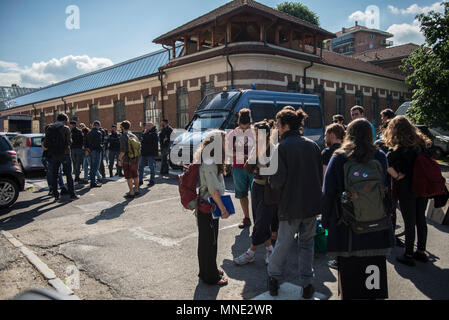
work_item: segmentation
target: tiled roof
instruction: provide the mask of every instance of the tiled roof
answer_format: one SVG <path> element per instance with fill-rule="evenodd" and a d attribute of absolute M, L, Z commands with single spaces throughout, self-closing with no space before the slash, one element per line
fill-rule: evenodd
<path fill-rule="evenodd" d="M 246 8 L 256 10 L 303 27 L 309 28 L 315 31 L 319 34 L 323 34 L 327 37 L 332 38 L 336 35 L 311 23 L 264 5 L 252 0 L 234 0 L 216 9 L 177 28 L 153 40 L 154 43 L 159 43 L 167 39 L 181 34 L 203 25 L 213 22 L 218 18 L 227 14 L 237 11 L 237 10 Z"/>
<path fill-rule="evenodd" d="M 385 69 L 367 62 L 357 59 L 349 57 L 327 50 L 323 50 L 323 55 L 322 62 L 325 64 L 338 67 L 352 70 L 360 72 L 368 73 L 381 76 L 395 79 L 400 80 L 405 80 L 405 77 L 401 75 L 393 73 Z"/>
<path fill-rule="evenodd" d="M 367 62 L 373 62 L 377 60 L 388 60 L 398 58 L 403 58 L 409 56 L 413 52 L 417 50 L 421 46 L 411 43 L 407 44 L 393 47 L 378 49 L 370 50 L 354 56 L 354 58 Z"/>
<path fill-rule="evenodd" d="M 59 98 L 75 94 L 114 85 L 149 76 L 157 73 L 159 68 L 169 62 L 168 54 L 166 50 L 161 50 L 120 63 L 116 65 L 70 79 L 41 89 L 32 93 L 21 96 L 17 98 L 5 101 L 9 108 L 17 107 Z M 177 57 L 181 54 L 183 47 L 177 47 Z"/>

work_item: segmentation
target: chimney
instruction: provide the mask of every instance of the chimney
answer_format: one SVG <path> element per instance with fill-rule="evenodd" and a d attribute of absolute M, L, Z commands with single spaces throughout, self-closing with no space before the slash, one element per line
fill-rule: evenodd
<path fill-rule="evenodd" d="M 345 33 L 346 30 L 345 27 L 342 27 L 342 33 Z"/>
<path fill-rule="evenodd" d="M 355 21 L 355 26 L 358 26 L 358 21 Z"/>

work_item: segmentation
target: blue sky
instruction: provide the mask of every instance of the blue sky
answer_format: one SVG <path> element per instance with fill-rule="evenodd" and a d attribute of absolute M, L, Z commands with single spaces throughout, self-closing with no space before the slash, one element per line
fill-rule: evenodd
<path fill-rule="evenodd" d="M 0 37 L 2 41 L 0 52 L 0 85 L 8 85 L 14 83 L 24 86 L 42 86 L 151 52 L 161 48 L 151 42 L 154 38 L 228 2 L 228 0 L 183 0 L 158 1 L 152 0 L 20 0 L 14 1 L 0 0 Z M 399 35 L 394 43 L 422 42 L 422 36 L 416 33 L 419 28 L 414 21 L 415 13 L 437 4 L 437 0 L 416 1 L 412 0 L 373 0 L 369 1 L 337 0 L 305 0 L 301 2 L 317 13 L 320 19 L 321 27 L 330 31 L 335 32 L 352 25 L 354 19 L 363 20 L 363 14 L 368 5 L 377 5 L 380 10 L 380 29 L 394 31 Z M 70 30 L 66 29 L 66 8 L 71 5 L 77 5 L 80 11 L 80 30 Z M 259 0 L 263 4 L 273 7 L 284 1 L 274 0 Z M 349 19 L 351 15 L 358 18 Z"/>

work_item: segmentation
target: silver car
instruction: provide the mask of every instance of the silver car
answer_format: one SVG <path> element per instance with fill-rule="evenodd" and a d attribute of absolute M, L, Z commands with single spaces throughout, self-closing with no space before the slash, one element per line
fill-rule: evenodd
<path fill-rule="evenodd" d="M 43 149 L 41 145 L 45 134 L 21 134 L 16 136 L 11 139 L 11 143 L 13 147 L 17 154 L 19 164 L 24 172 L 28 171 L 41 170 L 45 169 L 42 162 Z"/>

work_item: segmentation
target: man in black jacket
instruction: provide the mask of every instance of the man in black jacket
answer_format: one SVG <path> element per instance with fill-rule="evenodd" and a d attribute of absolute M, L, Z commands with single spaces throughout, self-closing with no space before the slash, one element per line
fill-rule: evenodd
<path fill-rule="evenodd" d="M 158 139 L 157 130 L 153 123 L 149 122 L 144 124 L 145 130 L 142 135 L 141 144 L 141 156 L 139 166 L 139 185 L 143 185 L 144 170 L 145 166 L 149 165 L 151 171 L 151 175 L 149 185 L 151 188 L 155 183 L 155 158 L 158 154 Z"/>
<path fill-rule="evenodd" d="M 279 225 L 278 237 L 275 249 L 269 260 L 268 270 L 269 278 L 269 289 L 271 295 L 276 295 L 279 287 L 279 282 L 286 259 L 289 253 L 289 249 L 297 232 L 299 239 L 299 271 L 300 281 L 303 288 L 303 299 L 313 298 L 314 288 L 312 284 L 313 276 L 314 239 L 316 228 L 316 216 L 320 213 L 321 189 L 323 172 L 320 149 L 317 144 L 301 135 L 300 131 L 307 116 L 301 109 L 296 112 L 289 110 L 284 110 L 277 114 L 277 126 L 281 140 L 275 153 L 277 157 L 278 171 L 268 179 L 272 187 L 281 190 L 281 198 L 278 211 Z"/>
<path fill-rule="evenodd" d="M 97 184 L 95 179 L 97 172 L 100 167 L 100 163 L 102 159 L 103 141 L 103 135 L 101 131 L 100 132 L 101 125 L 100 121 L 96 121 L 93 123 L 93 127 L 87 135 L 86 140 L 86 145 L 85 147 L 86 153 L 90 158 L 91 167 L 90 168 L 90 187 L 93 188 L 99 187 L 102 185 Z"/>
<path fill-rule="evenodd" d="M 70 122 L 72 142 L 71 149 L 71 153 L 75 178 L 75 183 L 80 182 L 80 171 L 84 156 L 84 153 L 82 149 L 83 145 L 83 137 L 82 132 L 77 126 L 77 122 L 72 120 Z"/>
<path fill-rule="evenodd" d="M 117 176 L 123 176 L 122 169 L 122 167 L 118 165 L 118 161 L 120 153 L 120 140 L 121 134 L 117 132 L 117 127 L 118 126 L 114 125 L 112 127 L 112 131 L 108 138 L 109 166 L 109 172 L 112 178 L 113 174 L 114 163 L 117 162 L 116 173 Z"/>
<path fill-rule="evenodd" d="M 170 173 L 169 172 L 168 155 L 169 155 L 170 151 L 170 138 L 173 131 L 173 130 L 169 125 L 169 124 L 168 120 L 164 119 L 163 121 L 162 119 L 162 129 L 160 132 L 159 136 L 161 151 L 162 158 L 161 169 L 161 175 Z"/>

